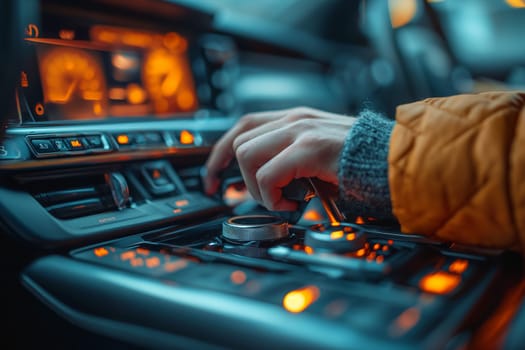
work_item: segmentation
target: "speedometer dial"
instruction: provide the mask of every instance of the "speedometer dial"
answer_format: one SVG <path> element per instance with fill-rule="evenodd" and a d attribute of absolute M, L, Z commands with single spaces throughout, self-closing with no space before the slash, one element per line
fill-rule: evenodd
<path fill-rule="evenodd" d="M 44 100 L 47 106 L 48 114 L 53 114 L 53 109 L 59 115 L 68 115 L 68 119 L 91 119 L 95 116 L 101 116 L 106 114 L 107 102 L 105 94 L 106 86 L 104 74 L 98 57 L 81 49 L 60 47 L 41 50 L 41 73 L 44 96 Z"/>
<path fill-rule="evenodd" d="M 167 113 L 175 111 L 189 111 L 195 108 L 196 103 L 196 99 L 192 80 L 190 79 L 191 75 L 186 58 L 181 54 L 163 47 L 159 47 L 152 50 L 147 53 L 143 69 L 143 80 L 151 98 L 156 113 Z"/>

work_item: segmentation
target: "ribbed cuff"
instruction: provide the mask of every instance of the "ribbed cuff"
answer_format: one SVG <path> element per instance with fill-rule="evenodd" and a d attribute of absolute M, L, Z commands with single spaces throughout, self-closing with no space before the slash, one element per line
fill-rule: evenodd
<path fill-rule="evenodd" d="M 388 179 L 388 154 L 390 138 L 395 122 L 371 111 L 365 110 L 360 113 L 356 122 L 352 127 L 346 139 L 340 158 L 338 175 L 341 195 L 340 204 L 348 217 L 360 215 L 385 220 L 395 220 L 392 211 Z"/>

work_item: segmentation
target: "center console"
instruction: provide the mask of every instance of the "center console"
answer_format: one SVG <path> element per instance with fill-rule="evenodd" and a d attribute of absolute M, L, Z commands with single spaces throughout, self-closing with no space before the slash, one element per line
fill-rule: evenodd
<path fill-rule="evenodd" d="M 479 320 L 498 309 L 497 296 L 503 298 L 509 285 L 515 283 L 511 267 L 518 262 L 495 252 L 470 251 L 462 247 L 438 242 L 419 236 L 406 236 L 391 228 L 365 223 L 328 224 L 317 201 L 312 199 L 299 222 L 291 224 L 278 215 L 256 211 L 239 215 L 227 214 L 207 215 L 205 203 L 198 204 L 201 216 L 191 223 L 149 231 L 72 250 L 67 255 L 51 255 L 38 260 L 25 271 L 23 281 L 25 286 L 71 322 L 107 335 L 145 346 L 185 348 L 191 345 L 206 348 L 307 348 L 344 349 L 364 346 L 368 348 L 427 349 L 460 348 L 471 342 L 479 328 Z M 315 224 L 306 218 L 316 215 L 322 219 Z M 174 208 L 173 201 L 164 205 Z M 183 199 L 180 208 L 187 204 Z"/>

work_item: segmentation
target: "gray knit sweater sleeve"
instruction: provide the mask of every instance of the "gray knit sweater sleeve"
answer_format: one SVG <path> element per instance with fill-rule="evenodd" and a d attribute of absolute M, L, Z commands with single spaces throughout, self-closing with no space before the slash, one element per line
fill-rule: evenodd
<path fill-rule="evenodd" d="M 340 206 L 348 218 L 358 216 L 374 217 L 383 220 L 395 220 L 392 211 L 388 179 L 388 155 L 390 136 L 395 122 L 371 111 L 365 110 L 359 114 L 358 118 L 346 138 L 344 146 L 340 156 L 339 168 Z"/>

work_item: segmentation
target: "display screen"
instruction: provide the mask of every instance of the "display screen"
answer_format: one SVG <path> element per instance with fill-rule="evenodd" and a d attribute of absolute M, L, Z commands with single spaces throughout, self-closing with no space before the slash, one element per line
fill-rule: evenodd
<path fill-rule="evenodd" d="M 188 40 L 177 32 L 157 32 L 104 25 L 92 25 L 83 33 L 86 38 L 77 38 L 78 34 L 74 29 L 62 29 L 58 31 L 58 37 L 49 37 L 41 36 L 38 27 L 28 26 L 26 41 L 34 47 L 38 69 L 35 76 L 28 77 L 26 72 L 22 71 L 21 80 L 22 91 L 30 87 L 30 80 L 37 79 L 41 88 L 41 98 L 27 98 L 28 108 L 34 121 L 75 120 L 94 120 L 125 117 L 154 116 L 166 117 L 194 112 L 198 106 L 193 77 L 188 58 Z"/>

